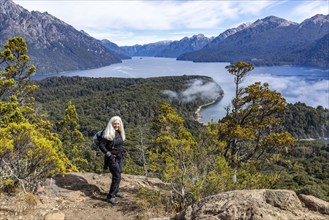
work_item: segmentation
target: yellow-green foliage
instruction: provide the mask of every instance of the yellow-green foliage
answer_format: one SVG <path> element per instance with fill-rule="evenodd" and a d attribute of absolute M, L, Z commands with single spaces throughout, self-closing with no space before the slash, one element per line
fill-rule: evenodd
<path fill-rule="evenodd" d="M 217 127 L 218 140 L 227 142 L 223 154 L 232 167 L 239 170 L 243 163 L 251 162 L 254 166 L 258 166 L 258 172 L 267 167 L 262 163 L 255 163 L 255 161 L 261 161 L 266 162 L 270 158 L 273 153 L 283 152 L 296 142 L 289 132 L 282 132 L 282 121 L 278 113 L 285 110 L 286 100 L 278 93 L 269 89 L 269 85 L 265 82 L 262 86 L 258 81 L 244 89 L 241 89 L 238 95 L 234 100 L 234 107 L 233 111 L 217 124 L 212 126 L 212 129 L 217 129 L 214 127 Z M 238 170 L 237 174 L 241 173 Z M 274 162 L 272 157 L 272 162 Z"/>
<path fill-rule="evenodd" d="M 258 160 L 249 160 L 245 162 L 240 160 L 238 168 L 231 161 L 232 157 L 224 157 L 227 150 L 227 139 L 221 139 L 221 133 L 225 131 L 246 142 L 254 139 L 255 136 L 252 129 L 245 129 L 241 126 L 232 133 L 229 129 L 224 126 L 230 123 L 209 124 L 200 130 L 200 136 L 196 140 L 183 125 L 183 120 L 172 108 L 169 104 L 164 104 L 160 106 L 158 115 L 154 122 L 153 128 L 157 135 L 154 140 L 154 147 L 149 154 L 150 166 L 151 170 L 160 174 L 163 180 L 170 183 L 174 193 L 172 197 L 173 201 L 179 211 L 187 205 L 207 196 L 215 194 L 224 191 L 238 189 L 267 188 L 279 177 L 275 174 L 267 173 L 262 173 L 260 168 L 263 164 Z M 269 163 L 276 159 L 277 155 L 268 158 Z M 233 160 L 238 161 L 237 155 L 233 155 Z M 239 176 L 237 182 L 232 178 Z"/>
<path fill-rule="evenodd" d="M 279 114 L 286 109 L 286 100 L 277 92 L 269 89 L 269 84 L 257 82 L 245 88 L 240 88 L 241 83 L 249 71 L 253 69 L 252 65 L 243 62 L 239 62 L 228 67 L 228 72 L 235 76 L 235 81 L 236 93 L 232 103 L 232 111 L 227 113 L 227 116 L 218 123 L 209 125 L 208 130 L 212 141 L 215 145 L 219 142 L 224 142 L 226 146 L 218 148 L 217 153 L 225 158 L 229 167 L 233 168 L 232 175 L 234 182 L 234 188 L 251 188 L 268 187 L 273 181 L 278 179 L 277 175 L 266 172 L 269 166 L 279 159 L 279 154 L 288 150 L 289 147 L 295 143 L 294 138 L 287 132 L 282 132 L 282 119 Z M 231 188 L 228 184 L 226 188 Z"/>
<path fill-rule="evenodd" d="M 163 180 L 170 183 L 174 192 L 173 201 L 177 203 L 179 209 L 201 198 L 223 191 L 239 189 L 270 188 L 280 177 L 271 166 L 281 158 L 281 154 L 287 151 L 295 141 L 289 133 L 282 131 L 281 120 L 278 113 L 285 110 L 286 101 L 280 94 L 269 89 L 269 84 L 254 83 L 246 88 L 239 88 L 240 83 L 253 67 L 246 63 L 240 62 L 229 67 L 229 72 L 235 76 L 236 96 L 232 101 L 232 112 L 228 111 L 227 116 L 218 123 L 211 123 L 199 130 L 199 136 L 195 139 L 184 126 L 184 121 L 167 103 L 161 106 L 152 128 L 156 133 L 154 144 L 149 156 L 151 170 L 157 172 Z"/>
<path fill-rule="evenodd" d="M 233 169 L 231 168 L 225 159 L 222 155 L 218 155 L 213 158 L 214 165 L 213 163 L 213 169 L 209 170 L 208 176 L 206 179 L 205 186 L 203 190 L 203 197 L 207 196 L 232 189 L 233 189 L 234 185 L 233 180 L 232 182 L 232 177 L 234 173 Z"/>
<path fill-rule="evenodd" d="M 33 93 L 38 87 L 31 84 L 30 79 L 31 74 L 35 71 L 35 66 L 27 64 L 30 60 L 27 54 L 27 46 L 22 37 L 15 37 L 7 42 L 4 50 L 0 52 L 0 123 L 0 189 L 6 191 L 12 191 L 17 187 L 21 187 L 25 192 L 30 191 L 35 192 L 40 182 L 50 175 L 70 171 L 75 171 L 76 169 L 68 160 L 62 151 L 62 145 L 56 134 L 51 131 L 52 124 L 48 121 L 44 120 L 35 113 L 34 106 L 34 98 Z"/>
<path fill-rule="evenodd" d="M 23 109 L 19 108 L 19 104 L 17 100 L 16 96 L 11 96 L 9 101 L 1 101 L 0 104 L 0 127 L 4 127 L 10 123 L 15 122 L 22 122 L 26 121 L 26 120 L 23 115 L 22 110 Z M 0 79 L 1 81 L 1 77 Z"/>
<path fill-rule="evenodd" d="M 240 168 L 238 170 L 237 175 L 239 178 L 237 179 L 237 183 L 235 184 L 234 189 L 254 189 L 271 188 L 275 182 L 279 181 L 279 174 L 274 172 L 264 173 L 259 169 L 260 165 L 261 165 L 259 161 L 254 162 L 242 163 Z M 255 163 L 259 163 L 260 164 L 255 164 Z"/>
<path fill-rule="evenodd" d="M 187 204 L 188 197 L 189 197 L 194 184 L 193 180 L 197 178 L 198 173 L 195 164 L 197 156 L 197 144 L 191 133 L 185 128 L 183 122 L 184 122 L 183 118 L 179 116 L 177 112 L 174 111 L 170 105 L 165 103 L 160 106 L 159 113 L 154 122 L 154 130 L 158 133 L 154 140 L 155 147 L 150 153 L 149 159 L 150 161 L 150 169 L 160 173 L 163 180 L 170 182 L 174 191 L 178 196 L 178 208 L 181 209 Z"/>
<path fill-rule="evenodd" d="M 48 139 L 45 135 L 36 128 L 36 126 L 27 122 L 25 123 L 11 123 L 5 128 L 0 128 L 0 143 L 6 142 L 6 145 L 1 145 L 0 155 L 2 159 L 1 166 L 1 182 L 6 181 L 10 179 L 14 181 L 15 185 L 19 185 L 25 189 L 35 191 L 38 183 L 48 176 L 52 174 L 65 172 L 68 164 L 66 159 L 60 151 L 60 147 L 55 145 L 61 143 L 57 140 Z"/>

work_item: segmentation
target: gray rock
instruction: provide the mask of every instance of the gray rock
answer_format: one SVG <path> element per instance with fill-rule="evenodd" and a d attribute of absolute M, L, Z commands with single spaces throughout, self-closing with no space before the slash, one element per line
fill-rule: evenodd
<path fill-rule="evenodd" d="M 233 220 L 237 219 L 241 220 L 248 219 L 259 220 L 263 219 L 298 220 L 310 219 L 317 220 L 323 220 L 328 219 L 329 216 L 324 215 L 318 212 L 314 212 L 304 208 L 294 191 L 284 190 L 271 190 L 263 189 L 261 190 L 241 190 L 225 192 L 212 196 L 208 197 L 193 205 L 188 207 L 184 213 L 183 218 L 188 219 L 210 219 Z"/>
<path fill-rule="evenodd" d="M 329 215 L 329 208 L 329 203 L 313 196 L 309 195 L 300 194 L 299 197 L 299 198 L 305 205 L 308 209 L 319 212 L 323 214 Z M 329 218 L 329 216 L 328 215 L 328 220 Z"/>

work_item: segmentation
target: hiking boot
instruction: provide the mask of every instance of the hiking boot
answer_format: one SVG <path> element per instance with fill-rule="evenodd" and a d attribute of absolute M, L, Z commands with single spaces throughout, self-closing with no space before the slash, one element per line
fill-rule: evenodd
<path fill-rule="evenodd" d="M 109 198 L 106 200 L 109 204 L 110 203 L 113 205 L 119 204 L 118 203 L 115 199 L 116 198 Z"/>
<path fill-rule="evenodd" d="M 121 192 L 118 192 L 116 195 L 116 197 L 123 198 L 125 198 L 127 196 Z"/>

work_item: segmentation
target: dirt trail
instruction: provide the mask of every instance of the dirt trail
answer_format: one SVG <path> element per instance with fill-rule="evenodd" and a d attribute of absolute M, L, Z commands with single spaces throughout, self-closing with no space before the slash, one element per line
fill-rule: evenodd
<path fill-rule="evenodd" d="M 26 198 L 12 197 L 1 194 L 0 201 L 0 219 L 14 220 L 19 219 L 31 219 L 35 220 L 42 219 L 75 220 L 86 220 L 115 219 L 119 220 L 124 219 L 147 219 L 159 217 L 157 213 L 152 213 L 152 210 L 148 210 L 142 207 L 135 195 L 141 187 L 146 187 L 156 189 L 162 184 L 160 180 L 139 176 L 123 175 L 121 186 L 121 190 L 127 197 L 122 199 L 118 198 L 119 204 L 114 206 L 106 202 L 105 200 L 111 179 L 109 174 L 100 175 L 91 173 L 69 173 L 63 177 L 57 176 L 47 180 L 44 186 L 40 187 L 37 194 L 37 205 L 28 204 L 34 202 Z"/>

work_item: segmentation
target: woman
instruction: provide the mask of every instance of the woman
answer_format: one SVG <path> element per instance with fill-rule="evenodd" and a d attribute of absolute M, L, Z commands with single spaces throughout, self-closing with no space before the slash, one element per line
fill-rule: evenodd
<path fill-rule="evenodd" d="M 109 192 L 107 196 L 107 202 L 108 202 L 114 205 L 118 203 L 115 199 L 115 197 L 119 197 L 123 198 L 124 197 L 123 193 L 119 192 L 119 187 L 121 179 L 122 167 L 122 160 L 123 162 L 125 152 L 123 147 L 123 143 L 125 139 L 125 133 L 123 124 L 121 118 L 118 116 L 113 116 L 109 121 L 103 133 L 102 139 L 100 143 L 100 147 L 101 151 L 105 154 L 104 161 L 104 169 L 109 168 L 112 175 L 112 180 Z"/>

